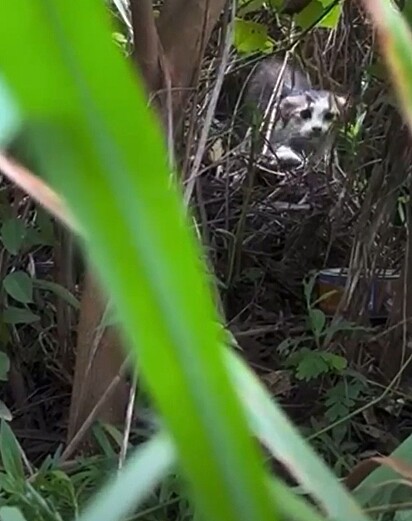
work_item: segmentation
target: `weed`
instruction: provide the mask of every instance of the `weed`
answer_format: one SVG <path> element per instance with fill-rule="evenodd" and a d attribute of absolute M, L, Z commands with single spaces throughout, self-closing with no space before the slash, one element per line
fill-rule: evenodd
<path fill-rule="evenodd" d="M 367 331 L 367 328 L 357 326 L 343 319 L 336 319 L 328 323 L 325 313 L 316 307 L 321 301 L 329 297 L 332 291 L 314 300 L 313 293 L 316 280 L 316 274 L 312 274 L 308 279 L 303 282 L 305 302 L 307 311 L 305 333 L 295 338 L 286 338 L 278 347 L 278 352 L 286 357 L 286 365 L 295 369 L 296 379 L 309 381 L 325 374 L 341 374 L 347 367 L 347 361 L 344 356 L 327 351 L 337 334 L 343 332 Z"/>

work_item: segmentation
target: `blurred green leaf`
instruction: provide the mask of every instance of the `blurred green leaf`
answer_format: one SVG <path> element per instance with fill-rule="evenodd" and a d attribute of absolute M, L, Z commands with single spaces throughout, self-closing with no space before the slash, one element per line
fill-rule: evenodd
<path fill-rule="evenodd" d="M 295 15 L 295 21 L 302 29 L 306 29 L 314 25 L 321 27 L 332 29 L 336 27 L 341 15 L 342 9 L 341 2 L 335 6 L 326 14 L 322 17 L 323 13 L 325 13 L 334 0 L 312 0 L 311 3 L 300 12 Z"/>
<path fill-rule="evenodd" d="M 12 218 L 7 220 L 2 224 L 1 231 L 1 238 L 4 246 L 12 255 L 16 255 L 19 253 L 20 249 L 23 244 L 26 234 L 26 228 L 24 223 L 20 219 Z"/>
<path fill-rule="evenodd" d="M 0 508 L 0 520 L 3 521 L 26 521 L 26 519 L 22 514 L 19 509 L 15 507 L 4 506 Z"/>
<path fill-rule="evenodd" d="M 406 20 L 410 28 L 411 26 L 412 28 L 412 1 L 410 0 L 405 0 L 405 3 L 403 9 L 402 8 L 402 13 Z"/>
<path fill-rule="evenodd" d="M 269 51 L 274 47 L 268 35 L 268 31 L 266 25 L 256 22 L 241 19 L 240 17 L 235 20 L 234 39 L 234 43 L 235 47 L 239 53 L 249 54 L 258 51 Z"/>
<path fill-rule="evenodd" d="M 3 312 L 3 321 L 7 324 L 15 324 L 13 325 L 22 324 L 29 324 L 37 321 L 41 318 L 29 310 L 24 308 L 20 308 L 12 306 L 8 306 Z"/>
<path fill-rule="evenodd" d="M 1 351 L 0 352 L 0 381 L 7 381 L 8 377 L 8 372 L 10 368 L 10 362 L 9 358 L 5 352 Z"/>
<path fill-rule="evenodd" d="M 355 405 L 355 400 L 358 399 L 361 392 L 364 386 L 359 380 L 341 380 L 333 387 L 326 392 L 326 396 L 325 405 L 327 408 L 325 415 L 331 424 L 332 423 L 341 418 L 343 418 L 348 415 L 350 411 Z"/>
<path fill-rule="evenodd" d="M 24 472 L 20 449 L 18 442 L 8 424 L 3 420 L 1 420 L 0 433 L 0 452 L 2 464 L 3 467 L 8 476 L 16 480 L 24 479 Z"/>
<path fill-rule="evenodd" d="M 242 401 L 247 410 L 249 421 L 256 435 L 268 449 L 272 455 L 280 460 L 294 477 L 325 511 L 331 519 L 338 521 L 365 521 L 369 520 L 343 486 L 338 482 L 333 474 L 300 435 L 279 406 L 271 400 L 263 385 L 238 356 L 228 349 L 226 355 L 227 365 Z"/>
<path fill-rule="evenodd" d="M 101 0 L 80 3 L 57 0 L 52 2 L 25 0 L 16 11 L 15 3 L 10 0 L 3 4 L 0 20 L 0 58 L 3 72 L 27 121 L 26 135 L 38 160 L 39 169 L 65 197 L 74 215 L 84 226 L 85 239 L 97 275 L 103 282 L 121 316 L 125 336 L 139 363 L 139 368 L 176 446 L 181 466 L 190 483 L 193 498 L 205 518 L 225 521 L 276 520 L 274 503 L 265 484 L 267 477 L 255 443 L 247 429 L 242 409 L 225 369 L 215 325 L 217 317 L 199 246 L 189 225 L 175 181 L 171 183 L 164 143 L 159 127 L 147 105 L 143 89 L 134 72 L 112 43 L 109 19 Z M 109 519 L 105 508 L 98 519 Z M 19 45 L 9 46 L 10 38 Z"/>
<path fill-rule="evenodd" d="M 384 0 L 363 0 L 371 15 L 376 28 L 385 60 L 391 74 L 391 79 L 394 85 L 403 109 L 403 113 L 412 131 L 412 55 L 410 51 L 412 47 L 412 36 L 407 23 L 397 7 L 392 2 Z"/>
<path fill-rule="evenodd" d="M 33 283 L 34 287 L 48 291 L 52 292 L 54 294 L 70 305 L 75 309 L 80 309 L 80 303 L 78 299 L 68 290 L 59 284 L 49 281 L 41 279 L 33 279 Z"/>
<path fill-rule="evenodd" d="M 342 13 L 343 3 L 344 0 L 339 0 L 331 9 L 322 20 L 318 26 L 332 29 L 336 28 Z M 319 0 L 325 11 L 334 3 L 334 0 Z"/>
<path fill-rule="evenodd" d="M 161 433 L 139 447 L 127 462 L 125 467 L 98 492 L 96 499 L 83 513 L 77 521 L 117 521 L 126 517 L 137 505 L 141 503 L 171 468 L 176 458 L 175 450 L 171 441 L 165 433 Z"/>
<path fill-rule="evenodd" d="M 10 329 L 6 323 L 1 319 L 1 312 L 0 315 L 0 346 L 4 348 L 7 347 L 11 340 Z"/>
<path fill-rule="evenodd" d="M 296 367 L 296 377 L 299 379 L 308 381 L 317 377 L 329 371 L 329 366 L 320 351 L 313 351 L 307 348 L 302 348 L 290 355 L 286 362 L 288 366 Z"/>
<path fill-rule="evenodd" d="M 316 282 L 316 276 L 312 275 L 305 280 L 303 282 L 304 292 L 306 304 L 309 309 L 310 309 L 313 290 Z"/>
<path fill-rule="evenodd" d="M 263 6 L 264 0 L 241 0 L 239 1 L 238 10 L 238 14 L 242 16 L 249 13 L 254 12 L 258 10 Z"/>
<path fill-rule="evenodd" d="M 108 458 L 114 459 L 116 457 L 116 453 L 108 436 L 100 422 L 96 422 L 92 428 L 93 435 L 97 443 L 99 448 L 99 452 L 101 452 Z"/>
<path fill-rule="evenodd" d="M 15 134 L 20 125 L 20 115 L 13 95 L 6 83 L 2 81 L 1 72 L 0 73 L 0 98 L 4 100 L 1 108 L 0 129 L 0 142 L 7 146 Z"/>
<path fill-rule="evenodd" d="M 269 0 L 269 4 L 276 9 L 278 9 L 282 8 L 285 2 L 285 0 Z"/>
<path fill-rule="evenodd" d="M 275 493 L 269 496 L 269 478 L 263 472 L 244 424 L 244 412 L 235 397 L 235 391 L 241 396 L 252 428 L 274 455 L 279 458 L 332 518 L 338 521 L 365 521 L 366 517 L 329 470 L 302 439 L 254 376 L 231 352 L 220 349 L 215 325 L 217 320 L 200 256 L 183 215 L 183 209 L 173 184 L 171 189 L 161 140 L 148 114 L 141 90 L 136 93 L 132 74 L 110 44 L 110 28 L 103 21 L 103 9 L 97 1 L 80 4 L 59 0 L 45 3 L 26 0 L 17 11 L 10 0 L 3 8 L 5 19 L 0 18 L 0 42 L 17 41 L 20 46 L 0 47 L 2 67 L 32 125 L 32 139 L 39 153 L 42 169 L 67 198 L 74 213 L 85 226 L 85 236 L 97 272 L 106 283 L 138 358 L 141 370 L 163 419 L 173 438 L 174 447 L 163 439 L 135 467 L 131 466 L 108 486 L 82 517 L 82 521 L 119 520 L 147 495 L 167 471 L 175 448 L 204 518 L 228 521 L 277 519 L 272 506 L 284 491 L 275 483 Z M 234 386 L 230 386 L 227 369 L 231 372 Z M 29 45 L 37 52 L 25 53 Z"/>
<path fill-rule="evenodd" d="M 10 421 L 13 419 L 11 412 L 5 403 L 1 400 L 0 401 L 0 418 L 1 420 Z"/>
<path fill-rule="evenodd" d="M 292 492 L 291 490 L 276 479 L 276 483 L 274 479 L 273 479 L 270 484 L 274 496 L 285 519 L 290 519 L 294 521 L 325 521 L 323 517 L 318 513 L 316 509 L 302 498 Z"/>
<path fill-rule="evenodd" d="M 22 271 L 16 271 L 9 274 L 4 278 L 3 282 L 3 286 L 6 292 L 14 299 L 19 302 L 26 304 L 33 302 L 33 280 L 26 272 Z"/>
<path fill-rule="evenodd" d="M 330 368 L 335 370 L 338 372 L 340 372 L 347 368 L 347 360 L 343 357 L 339 355 L 333 354 L 335 353 L 324 352 L 323 357 L 328 364 Z"/>
<path fill-rule="evenodd" d="M 308 314 L 309 321 L 311 329 L 317 341 L 319 340 L 320 336 L 324 329 L 326 322 L 326 316 L 321 310 L 317 309 L 309 309 Z"/>
<path fill-rule="evenodd" d="M 404 497 L 403 501 L 410 498 L 410 485 L 402 492 L 399 481 L 400 477 L 398 473 L 393 470 L 390 466 L 385 465 L 381 465 L 371 472 L 356 488 L 353 492 L 354 496 L 359 503 L 364 507 L 371 504 L 375 507 L 382 506 L 387 504 L 385 491 L 392 495 L 395 492 L 400 492 Z M 412 466 L 412 434 L 401 443 L 401 445 L 389 456 L 401 462 L 406 466 Z"/>
<path fill-rule="evenodd" d="M 337 294 L 339 290 L 335 289 L 333 290 L 331 290 L 323 294 L 318 298 L 314 300 L 311 304 L 312 308 L 313 307 L 318 305 L 332 296 Z"/>

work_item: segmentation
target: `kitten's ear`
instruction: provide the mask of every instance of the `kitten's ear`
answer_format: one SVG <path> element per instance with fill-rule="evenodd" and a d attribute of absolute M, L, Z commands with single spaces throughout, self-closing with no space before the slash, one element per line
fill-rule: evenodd
<path fill-rule="evenodd" d="M 311 104 L 315 102 L 315 99 L 308 93 L 306 93 L 305 98 L 307 104 Z"/>
<path fill-rule="evenodd" d="M 287 118 L 290 117 L 291 113 L 299 107 L 306 106 L 307 103 L 302 95 L 295 96 L 291 95 L 292 96 L 286 96 L 280 103 L 279 107 L 280 113 L 283 118 Z"/>
<path fill-rule="evenodd" d="M 349 96 L 346 96 L 340 95 L 334 97 L 336 103 L 339 110 L 341 111 L 345 108 L 348 103 L 349 99 Z"/>

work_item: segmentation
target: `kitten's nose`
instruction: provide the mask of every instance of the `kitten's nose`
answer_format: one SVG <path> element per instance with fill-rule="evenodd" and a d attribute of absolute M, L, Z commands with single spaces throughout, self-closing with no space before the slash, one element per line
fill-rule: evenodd
<path fill-rule="evenodd" d="M 315 135 L 320 135 L 322 131 L 322 128 L 318 126 L 314 126 L 316 127 L 312 127 L 312 134 Z"/>

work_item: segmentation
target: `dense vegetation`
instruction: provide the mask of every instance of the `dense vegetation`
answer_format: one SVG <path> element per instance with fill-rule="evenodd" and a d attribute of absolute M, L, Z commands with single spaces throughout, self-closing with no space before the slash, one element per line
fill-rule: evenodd
<path fill-rule="evenodd" d="M 64 0 L 25 0 L 19 7 L 6 0 L 0 21 L 0 134 L 2 185 L 0 195 L 1 280 L 0 521 L 216 519 L 221 521 L 261 519 L 407 520 L 412 517 L 411 482 L 410 328 L 412 284 L 411 273 L 410 148 L 412 64 L 408 23 L 412 13 L 411 2 L 370 1 L 334 0 L 258 0 L 193 2 L 181 0 L 68 3 Z M 306 67 L 316 85 L 350 96 L 350 105 L 336 145 L 336 158 L 329 165 L 295 174 L 261 168 L 253 150 L 246 153 L 236 134 L 243 85 L 257 58 L 269 53 L 292 54 Z M 320 294 L 319 275 L 324 269 L 347 269 L 338 306 L 327 307 L 331 294 Z"/>

